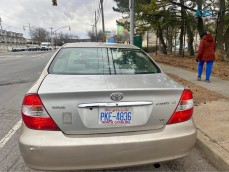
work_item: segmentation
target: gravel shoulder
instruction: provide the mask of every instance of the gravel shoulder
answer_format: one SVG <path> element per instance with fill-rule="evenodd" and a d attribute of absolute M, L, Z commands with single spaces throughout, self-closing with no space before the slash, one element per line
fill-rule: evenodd
<path fill-rule="evenodd" d="M 224 96 L 213 91 L 211 91 L 203 87 L 188 81 L 175 75 L 168 73 L 167 74 L 168 76 L 176 81 L 182 85 L 191 89 L 193 93 L 194 101 L 194 105 L 197 106 L 201 104 L 206 104 L 208 102 L 216 101 L 221 100 L 223 99 L 228 100 L 228 98 Z"/>

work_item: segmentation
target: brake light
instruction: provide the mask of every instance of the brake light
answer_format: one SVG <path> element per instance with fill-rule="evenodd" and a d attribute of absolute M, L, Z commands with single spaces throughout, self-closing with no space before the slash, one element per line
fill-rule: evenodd
<path fill-rule="evenodd" d="M 187 89 L 185 89 L 182 94 L 180 101 L 175 111 L 170 119 L 167 124 L 171 124 L 183 122 L 188 120 L 192 117 L 193 111 L 193 98 L 192 91 Z"/>
<path fill-rule="evenodd" d="M 40 130 L 60 130 L 59 128 L 53 120 L 49 115 L 44 106 L 40 98 L 37 94 L 29 94 L 24 97 L 24 98 L 22 106 L 22 117 L 25 124 L 28 128 Z"/>

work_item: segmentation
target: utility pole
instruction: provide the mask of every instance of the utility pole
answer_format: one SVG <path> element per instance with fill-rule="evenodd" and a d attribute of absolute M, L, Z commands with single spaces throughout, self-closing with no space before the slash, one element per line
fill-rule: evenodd
<path fill-rule="evenodd" d="M 0 24 L 2 33 L 3 35 L 3 30 L 1 22 L 2 22 L 1 17 L 0 18 Z"/>
<path fill-rule="evenodd" d="M 5 48 L 4 49 L 6 48 L 8 52 L 7 38 L 7 32 L 5 29 L 6 35 L 6 36 L 4 36 L 5 45 L 4 43 Z M 3 34 L 2 21 L 1 16 L 0 18 L 0 24 L 2 32 Z"/>
<path fill-rule="evenodd" d="M 30 23 L 29 22 L 29 27 L 30 35 L 32 43 L 33 44 L 32 34 L 31 29 Z"/>
<path fill-rule="evenodd" d="M 53 28 L 52 27 L 50 28 L 51 32 L 51 43 L 52 49 L 54 47 L 53 36 L 53 30 L 52 32 Z"/>
<path fill-rule="evenodd" d="M 32 33 L 31 28 L 35 28 L 33 27 L 31 27 L 30 22 L 28 26 L 23 25 L 23 30 L 25 31 L 27 30 L 24 28 L 29 28 L 29 33 L 31 40 L 31 41 L 33 45 Z"/>
<path fill-rule="evenodd" d="M 98 38 L 97 29 L 97 23 L 96 10 L 95 13 L 95 38 L 96 36 L 95 40 L 97 40 L 94 42 L 98 42 Z"/>
<path fill-rule="evenodd" d="M 3 32 L 2 23 L 1 25 L 2 21 L 0 16 L 0 23 L 1 29 Z"/>
<path fill-rule="evenodd" d="M 130 15 L 130 44 L 133 45 L 134 43 L 134 0 L 129 0 Z"/>
<path fill-rule="evenodd" d="M 105 30 L 104 17 L 104 13 L 103 4 L 103 0 L 100 0 L 101 11 L 102 17 L 102 21 L 103 35 L 103 42 L 105 42 Z"/>
<path fill-rule="evenodd" d="M 90 25 L 92 26 L 92 31 L 93 37 L 92 41 L 95 42 L 96 42 L 95 30 L 94 26 L 95 27 L 94 25 Z"/>

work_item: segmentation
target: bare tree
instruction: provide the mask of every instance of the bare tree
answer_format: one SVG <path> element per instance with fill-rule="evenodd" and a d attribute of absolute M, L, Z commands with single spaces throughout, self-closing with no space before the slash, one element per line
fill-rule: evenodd
<path fill-rule="evenodd" d="M 41 27 L 37 27 L 39 28 L 34 28 L 31 32 L 32 39 L 37 42 L 39 43 L 47 41 L 50 39 L 50 33 L 45 29 Z"/>
<path fill-rule="evenodd" d="M 92 31 L 88 31 L 87 33 L 89 38 L 90 38 L 92 42 L 96 42 L 96 36 L 94 32 Z M 104 34 L 103 36 L 103 32 L 101 29 L 98 33 L 98 39 L 97 37 L 98 42 L 102 42 L 103 40 Z"/>
<path fill-rule="evenodd" d="M 70 43 L 77 42 L 79 38 L 79 36 L 72 34 L 70 34 L 61 32 L 57 34 L 56 33 L 55 41 L 55 45 L 57 45 L 61 46 L 66 43 Z"/>
<path fill-rule="evenodd" d="M 92 31 L 87 31 L 88 37 L 90 38 L 91 42 L 96 42 L 96 36 L 94 32 Z"/>

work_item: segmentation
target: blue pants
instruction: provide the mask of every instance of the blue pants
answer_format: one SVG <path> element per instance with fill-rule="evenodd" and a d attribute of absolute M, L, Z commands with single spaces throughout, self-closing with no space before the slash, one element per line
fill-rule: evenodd
<path fill-rule="evenodd" d="M 210 80 L 210 76 L 212 71 L 213 61 L 207 61 L 206 64 L 206 80 Z M 203 69 L 204 63 L 206 62 L 202 61 L 199 61 L 198 66 L 198 77 L 201 77 Z"/>

